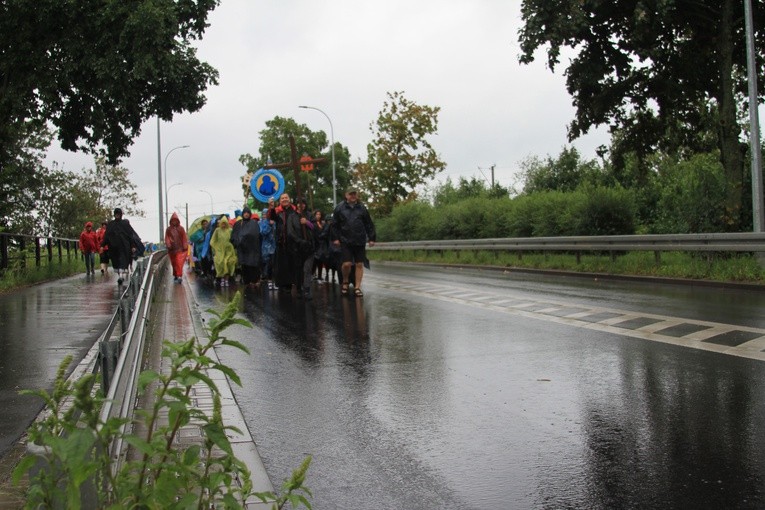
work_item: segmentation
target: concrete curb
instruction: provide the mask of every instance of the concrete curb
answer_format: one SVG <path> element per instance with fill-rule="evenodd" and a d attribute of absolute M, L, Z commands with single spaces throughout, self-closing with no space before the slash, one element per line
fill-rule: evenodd
<path fill-rule="evenodd" d="M 245 463 L 251 475 L 254 492 L 274 492 L 273 485 L 267 473 L 254 441 L 239 407 L 232 390 L 230 381 L 221 371 L 208 371 L 208 376 L 214 381 L 221 394 L 223 420 L 226 425 L 236 427 L 242 434 L 228 430 L 227 436 L 231 444 L 235 456 Z M 187 279 L 184 277 L 183 283 L 186 299 L 186 306 L 191 317 L 195 335 L 199 339 L 207 339 L 208 337 Z M 199 409 L 212 411 L 213 406 L 213 399 L 209 388 L 201 384 L 195 391 L 194 400 Z M 194 427 L 190 424 L 189 430 L 183 430 L 184 442 L 188 441 L 201 440 L 201 435 L 198 427 Z M 272 503 L 264 503 L 254 497 L 247 500 L 246 509 L 268 509 L 272 508 Z M 216 352 L 207 353 L 216 363 L 220 362 Z"/>

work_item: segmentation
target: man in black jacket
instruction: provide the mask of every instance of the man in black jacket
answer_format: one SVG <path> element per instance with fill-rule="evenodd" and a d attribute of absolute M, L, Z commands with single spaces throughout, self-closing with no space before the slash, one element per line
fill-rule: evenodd
<path fill-rule="evenodd" d="M 376 238 L 375 228 L 367 209 L 358 199 L 358 190 L 354 187 L 349 187 L 345 194 L 345 200 L 338 205 L 333 213 L 332 234 L 333 243 L 341 248 L 341 272 L 343 280 L 341 290 L 341 295 L 348 295 L 349 278 L 352 265 L 355 264 L 354 296 L 362 297 L 361 283 L 363 276 L 364 265 L 366 261 L 365 246 L 368 241 L 370 246 L 374 246 Z"/>
<path fill-rule="evenodd" d="M 254 219 L 250 208 L 245 206 L 242 211 L 241 220 L 236 222 L 232 230 L 231 239 L 231 243 L 235 246 L 237 254 L 238 261 L 241 267 L 242 281 L 243 285 L 249 285 L 255 287 L 259 285 L 260 276 L 261 252 L 260 229 L 257 216 Z"/>
<path fill-rule="evenodd" d="M 140 250 L 142 243 L 139 237 L 130 224 L 128 220 L 123 219 L 123 212 L 121 208 L 114 208 L 114 219 L 107 224 L 101 246 L 108 247 L 109 257 L 112 261 L 115 272 L 118 276 L 118 284 L 122 284 L 129 274 L 128 270 L 133 254 Z"/>
<path fill-rule="evenodd" d="M 283 193 L 279 198 L 279 205 L 273 209 L 269 209 L 267 220 L 274 220 L 274 228 L 275 252 L 273 258 L 273 278 L 276 288 L 284 292 L 291 292 L 292 286 L 299 284 L 302 272 L 297 259 L 298 247 L 295 243 L 298 236 L 293 232 L 300 229 L 299 216 L 292 203 L 288 193 Z"/>

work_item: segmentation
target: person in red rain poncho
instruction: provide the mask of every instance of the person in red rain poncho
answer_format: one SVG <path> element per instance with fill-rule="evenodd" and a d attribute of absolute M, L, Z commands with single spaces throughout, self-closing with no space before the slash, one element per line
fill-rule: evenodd
<path fill-rule="evenodd" d="M 102 246 L 102 242 L 104 238 L 106 230 L 107 222 L 102 220 L 101 227 L 96 231 L 97 241 L 97 245 L 99 249 L 99 255 L 100 261 L 101 273 L 104 274 L 108 273 L 109 256 L 108 255 L 108 247 Z"/>
<path fill-rule="evenodd" d="M 165 242 L 173 269 L 174 281 L 178 283 L 182 282 L 183 267 L 186 259 L 188 248 L 188 240 L 187 235 L 184 229 L 181 225 L 177 213 L 173 213 L 165 233 Z"/>
<path fill-rule="evenodd" d="M 86 275 L 94 274 L 94 269 L 95 255 L 98 251 L 98 242 L 96 232 L 94 231 L 92 222 L 88 221 L 85 226 L 80 236 L 80 248 L 84 256 L 86 265 Z"/>

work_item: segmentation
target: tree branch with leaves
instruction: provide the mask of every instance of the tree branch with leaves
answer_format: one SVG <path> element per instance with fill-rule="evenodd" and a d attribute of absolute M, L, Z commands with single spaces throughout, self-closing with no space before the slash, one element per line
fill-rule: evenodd
<path fill-rule="evenodd" d="M 447 167 L 429 141 L 429 136 L 437 134 L 439 107 L 420 105 L 405 98 L 403 92 L 389 92 L 376 122 L 369 127 L 373 135 L 373 140 L 367 147 L 368 162 L 356 166 L 355 179 L 369 196 L 371 209 L 378 215 L 388 215 L 396 204 L 413 200 L 417 197 L 415 190 Z"/>

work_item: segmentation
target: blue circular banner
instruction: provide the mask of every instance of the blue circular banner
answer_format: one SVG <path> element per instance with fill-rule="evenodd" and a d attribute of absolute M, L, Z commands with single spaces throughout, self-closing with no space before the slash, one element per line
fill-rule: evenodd
<path fill-rule="evenodd" d="M 269 198 L 277 199 L 285 190 L 285 183 L 284 178 L 278 170 L 272 169 L 264 169 L 262 168 L 255 172 L 250 182 L 250 190 L 253 196 L 258 200 L 264 203 L 268 202 Z"/>

